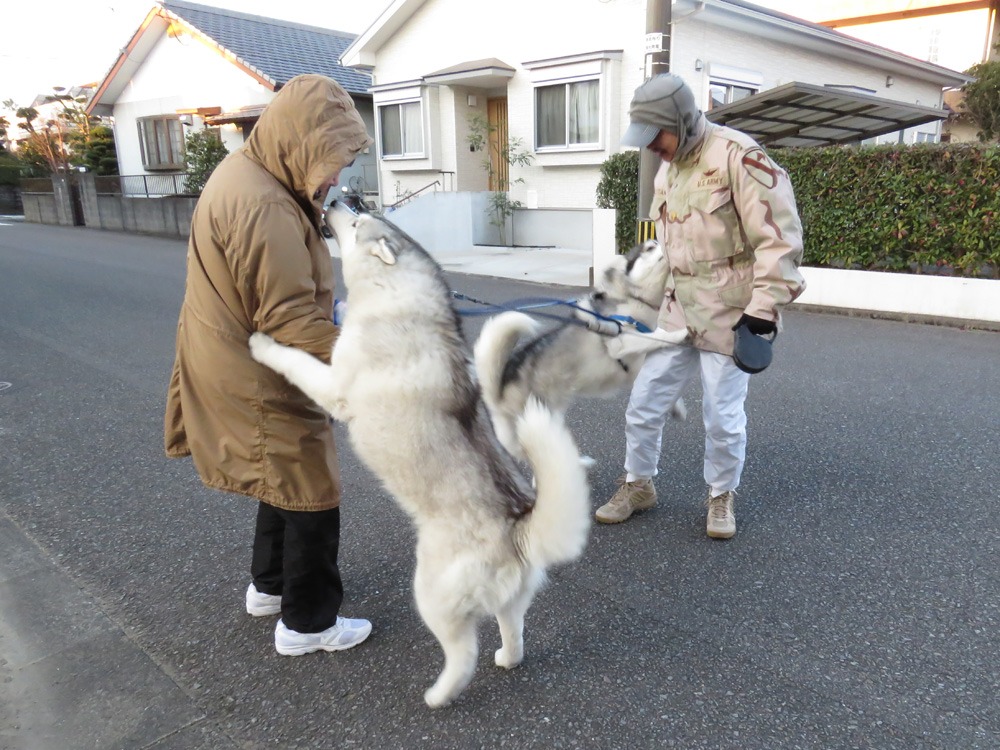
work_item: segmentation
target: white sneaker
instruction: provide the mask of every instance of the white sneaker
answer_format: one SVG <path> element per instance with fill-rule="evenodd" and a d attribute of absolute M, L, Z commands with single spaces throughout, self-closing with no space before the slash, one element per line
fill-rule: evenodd
<path fill-rule="evenodd" d="M 287 628 L 282 620 L 278 621 L 275 632 L 275 648 L 280 655 L 297 656 L 322 650 L 330 652 L 349 649 L 363 642 L 369 636 L 372 627 L 369 621 L 362 619 L 351 619 L 338 616 L 335 625 L 319 633 L 300 633 Z"/>
<path fill-rule="evenodd" d="M 269 616 L 279 614 L 281 610 L 281 595 L 271 595 L 259 592 L 252 582 L 248 588 L 246 594 L 246 611 L 251 615 L 255 617 Z"/>
<path fill-rule="evenodd" d="M 727 491 L 713 497 L 710 490 L 706 504 L 708 509 L 707 516 L 707 535 L 712 538 L 727 539 L 733 537 L 736 532 L 736 523 L 733 505 L 735 497 L 735 491 Z"/>

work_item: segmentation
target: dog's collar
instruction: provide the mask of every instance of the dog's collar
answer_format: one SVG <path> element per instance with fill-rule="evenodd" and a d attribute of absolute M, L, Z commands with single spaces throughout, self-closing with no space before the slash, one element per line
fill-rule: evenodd
<path fill-rule="evenodd" d="M 630 316 L 622 315 L 610 315 L 606 318 L 633 326 L 639 333 L 647 334 L 652 333 L 652 329 L 634 318 Z"/>

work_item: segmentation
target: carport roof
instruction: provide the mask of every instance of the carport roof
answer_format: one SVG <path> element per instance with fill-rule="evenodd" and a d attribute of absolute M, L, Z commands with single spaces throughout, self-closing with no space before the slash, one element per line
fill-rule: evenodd
<path fill-rule="evenodd" d="M 791 82 L 706 112 L 706 117 L 712 122 L 734 128 L 751 136 L 762 145 L 774 147 L 817 146 L 857 143 L 865 139 L 946 118 L 947 110 L 873 96 L 854 90 L 796 82 Z"/>

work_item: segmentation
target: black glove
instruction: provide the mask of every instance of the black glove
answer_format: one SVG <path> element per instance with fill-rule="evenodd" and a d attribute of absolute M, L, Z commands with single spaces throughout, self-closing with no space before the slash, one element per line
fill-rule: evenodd
<path fill-rule="evenodd" d="M 756 335 L 764 335 L 776 333 L 777 329 L 775 322 L 743 314 L 731 330 L 735 330 L 741 326 L 745 325 L 750 332 Z"/>

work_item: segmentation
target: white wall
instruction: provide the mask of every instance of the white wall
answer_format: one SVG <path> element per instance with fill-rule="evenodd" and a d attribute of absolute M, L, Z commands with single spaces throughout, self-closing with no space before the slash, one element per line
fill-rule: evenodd
<path fill-rule="evenodd" d="M 532 148 L 534 139 L 533 127 L 534 89 L 530 72 L 520 67 L 524 62 L 605 50 L 625 50 L 612 89 L 628 91 L 624 105 L 641 80 L 646 0 L 616 0 L 610 3 L 551 0 L 542 3 L 525 0 L 511 0 L 489 16 L 489 23 L 476 33 L 456 31 L 454 19 L 465 15 L 468 5 L 462 0 L 428 0 L 378 53 L 375 72 L 377 85 L 414 79 L 459 63 L 493 56 L 519 70 L 507 84 L 509 135 Z M 512 184 L 511 197 L 524 202 L 529 188 L 537 193 L 539 207 L 593 208 L 600 163 L 617 150 L 621 130 L 627 123 L 627 112 L 623 111 L 621 97 L 606 94 L 603 130 L 606 139 L 601 150 L 573 154 L 539 155 L 531 167 L 512 168 L 510 178 L 524 178 L 524 184 Z M 454 162 L 462 188 L 477 189 L 467 171 L 480 172 L 479 159 L 470 159 L 461 131 L 468 110 L 466 94 L 476 93 L 484 115 L 486 92 L 441 87 L 431 121 L 454 138 L 450 142 L 442 135 L 442 151 L 451 154 L 451 163 L 445 156 L 427 169 L 449 169 Z M 394 200 L 393 185 L 398 181 L 403 189 L 415 190 L 435 178 L 402 171 L 398 162 L 383 162 L 383 196 L 388 203 Z M 551 33 L 567 27 L 568 19 L 572 19 L 572 33 Z M 443 30 L 449 30 L 446 43 L 442 43 Z"/>
<path fill-rule="evenodd" d="M 672 70 L 685 78 L 696 94 L 702 107 L 708 107 L 711 64 L 754 71 L 763 77 L 761 91 L 795 81 L 819 85 L 854 86 L 871 91 L 874 96 L 932 107 L 942 107 L 942 90 L 940 86 L 917 77 L 909 77 L 884 69 L 875 68 L 849 61 L 837 61 L 807 48 L 760 38 L 751 34 L 736 34 L 732 30 L 708 23 L 699 15 L 676 23 L 672 61 Z M 937 133 L 940 125 L 933 123 L 910 130 Z M 915 141 L 911 131 L 907 131 L 906 143 Z M 696 60 L 702 60 L 703 71 L 696 71 Z M 886 85 L 889 74 L 893 80 L 891 87 Z"/>
<path fill-rule="evenodd" d="M 801 271 L 807 283 L 806 290 L 793 304 L 810 305 L 858 310 L 912 314 L 933 317 L 1000 322 L 1000 284 L 996 280 L 802 267 Z"/>
<path fill-rule="evenodd" d="M 220 106 L 225 113 L 249 105 L 265 104 L 273 98 L 273 93 L 202 42 L 184 34 L 174 37 L 163 34 L 114 104 L 115 133 L 120 173 L 124 175 L 150 174 L 143 169 L 136 118 L 172 113 L 178 110 Z M 224 143 L 230 151 L 242 144 L 242 137 L 235 125 L 225 125 L 221 130 Z M 191 130 L 185 127 L 185 135 Z"/>

